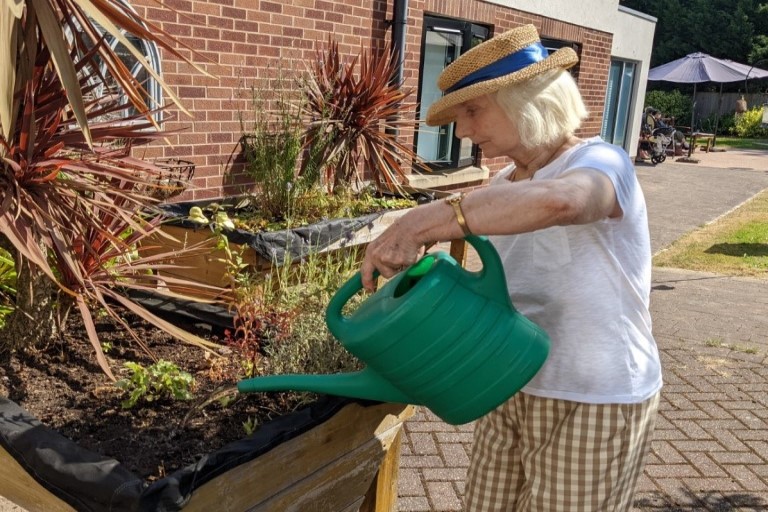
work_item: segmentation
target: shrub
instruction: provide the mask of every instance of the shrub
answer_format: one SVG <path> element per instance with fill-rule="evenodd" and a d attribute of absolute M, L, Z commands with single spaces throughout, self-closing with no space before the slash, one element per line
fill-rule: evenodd
<path fill-rule="evenodd" d="M 403 115 L 413 110 L 412 106 L 405 103 L 412 91 L 395 82 L 397 75 L 396 60 L 392 58 L 388 46 L 377 52 L 373 50 L 364 51 L 351 59 L 344 59 L 337 42 L 330 39 L 324 49 L 318 49 L 301 86 L 307 100 L 304 105 L 304 114 L 308 121 L 305 134 L 305 147 L 316 149 L 319 161 L 323 162 L 322 179 L 329 192 L 334 193 L 370 177 L 379 190 L 403 193 L 402 184 L 406 181 L 405 168 L 408 163 L 424 171 L 427 167 L 409 145 L 399 141 L 394 131 L 413 128 L 413 121 L 405 119 Z M 301 174 L 317 170 L 303 162 Z"/>
<path fill-rule="evenodd" d="M 701 128 L 704 132 L 713 133 L 717 132 L 717 135 L 727 135 L 733 133 L 735 124 L 735 115 L 731 113 L 725 114 L 718 117 L 716 113 L 712 113 L 701 121 Z"/>
<path fill-rule="evenodd" d="M 678 89 L 670 91 L 663 91 L 657 90 L 647 92 L 645 98 L 645 105 L 654 107 L 662 112 L 665 116 L 674 117 L 676 125 L 687 125 L 690 121 L 692 110 L 692 101 L 690 97 L 682 94 Z"/>
<path fill-rule="evenodd" d="M 0 244 L 15 262 L 13 291 L 7 286 L 8 264 L 5 259 L 0 315 L 11 311 L 0 327 L 0 354 L 47 343 L 65 333 L 70 312 L 80 313 L 99 365 L 110 378 L 114 377 L 101 347 L 92 311 L 103 310 L 124 328 L 144 351 L 150 351 L 124 319 L 126 309 L 180 339 L 203 346 L 209 343 L 168 323 L 125 296 L 125 290 L 157 287 L 159 276 L 146 272 L 186 256 L 172 253 L 133 260 L 134 247 L 160 226 L 161 218 L 146 219 L 164 191 L 173 190 L 177 171 L 130 155 L 130 147 L 165 137 L 154 117 L 157 112 L 145 104 L 142 84 L 129 72 L 115 47 L 107 43 L 108 34 L 122 39 L 125 32 L 155 43 L 177 58 L 200 69 L 173 47 L 179 42 L 147 28 L 141 17 L 120 1 L 86 2 L 43 2 L 16 2 L 12 12 L 3 4 L 2 20 L 4 85 L 0 94 L 0 198 Z M 158 77 L 158 83 L 183 110 L 172 90 Z M 104 85 L 112 94 L 95 94 Z M 188 290 L 201 287 L 188 281 Z"/>
<path fill-rule="evenodd" d="M 740 137 L 753 138 L 768 137 L 768 128 L 762 126 L 762 106 L 756 106 L 744 113 L 736 116 L 733 133 Z"/>
<path fill-rule="evenodd" d="M 240 257 L 223 236 L 220 243 L 227 248 L 228 271 L 235 290 L 232 309 L 235 314 L 235 329 L 226 334 L 225 343 L 236 352 L 239 364 L 224 370 L 237 378 L 289 373 L 329 373 L 361 369 L 361 364 L 331 334 L 326 326 L 324 312 L 331 297 L 356 269 L 361 258 L 359 248 L 351 247 L 328 254 L 311 253 L 298 264 L 276 261 L 269 272 L 246 273 L 239 263 Z M 355 298 L 350 302 L 357 303 L 360 298 Z M 301 402 L 302 397 L 294 395 Z"/>
<path fill-rule="evenodd" d="M 274 269 L 269 279 L 275 282 L 261 298 L 273 309 L 296 312 L 284 336 L 274 337 L 263 346 L 267 358 L 264 370 L 266 374 L 305 373 L 334 373 L 361 369 L 361 363 L 338 342 L 329 331 L 325 322 L 325 311 L 332 296 L 355 271 L 361 258 L 360 248 L 352 247 L 328 255 L 311 253 L 298 265 L 285 264 Z M 350 308 L 354 308 L 363 299 L 358 295 L 350 300 Z"/>
<path fill-rule="evenodd" d="M 301 117 L 302 100 L 299 94 L 292 97 L 286 86 L 286 80 L 282 73 L 276 79 L 265 81 L 263 87 L 251 86 L 251 114 L 253 118 L 249 126 L 244 119 L 244 114 L 240 114 L 244 153 L 247 160 L 245 171 L 257 186 L 257 199 L 260 209 L 276 219 L 290 218 L 298 198 L 312 188 L 319 180 L 319 173 L 308 173 L 297 177 L 297 166 L 302 150 L 302 141 L 304 129 Z"/>

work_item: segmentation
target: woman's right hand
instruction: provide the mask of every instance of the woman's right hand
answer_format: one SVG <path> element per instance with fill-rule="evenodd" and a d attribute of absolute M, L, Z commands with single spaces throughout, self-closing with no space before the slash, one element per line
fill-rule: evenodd
<path fill-rule="evenodd" d="M 405 219 L 409 216 L 406 214 L 388 228 L 379 236 L 367 246 L 361 269 L 362 285 L 366 289 L 372 292 L 375 288 L 374 271 L 378 271 L 383 278 L 390 278 L 419 260 L 424 253 L 424 243 L 417 239 L 413 230 Z"/>

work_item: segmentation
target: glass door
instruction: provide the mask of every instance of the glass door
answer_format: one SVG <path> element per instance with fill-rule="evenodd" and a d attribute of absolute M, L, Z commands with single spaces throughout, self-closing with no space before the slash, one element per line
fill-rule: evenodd
<path fill-rule="evenodd" d="M 436 85 L 431 87 L 426 84 L 436 84 L 438 77 L 444 68 L 458 57 L 461 53 L 462 41 L 461 31 L 444 29 L 438 30 L 427 30 L 423 51 L 423 61 L 421 79 L 423 83 L 419 114 L 420 127 L 417 145 L 417 152 L 425 161 L 439 163 L 449 163 L 452 159 L 451 155 L 453 132 L 453 124 L 436 127 L 424 124 L 427 111 L 433 103 L 442 97 L 442 93 Z"/>
<path fill-rule="evenodd" d="M 612 60 L 610 68 L 601 131 L 601 137 L 606 141 L 622 147 L 629 150 L 626 137 L 632 97 L 632 91 L 636 67 L 634 63 L 616 60 Z"/>
<path fill-rule="evenodd" d="M 437 85 L 437 79 L 443 69 L 454 61 L 463 53 L 488 38 L 488 28 L 462 21 L 426 16 L 425 21 L 424 34 L 422 44 L 421 66 L 419 96 L 419 129 L 416 136 L 416 153 L 436 169 L 448 169 L 473 164 L 475 159 L 475 148 L 469 139 L 458 140 L 454 136 L 454 123 L 433 128 L 425 124 L 426 114 L 430 106 L 443 96 Z"/>

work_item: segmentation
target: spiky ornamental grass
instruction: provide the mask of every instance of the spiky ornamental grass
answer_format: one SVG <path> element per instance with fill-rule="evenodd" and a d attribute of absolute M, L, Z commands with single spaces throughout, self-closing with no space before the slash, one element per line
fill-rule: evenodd
<path fill-rule="evenodd" d="M 113 141 L 139 142 L 167 135 L 157 130 L 151 115 L 155 112 L 143 103 L 143 90 L 100 36 L 92 36 L 93 45 L 87 45 L 77 31 L 71 41 L 64 37 L 64 25 L 76 19 L 84 33 L 94 30 L 90 18 L 98 19 L 101 26 L 115 32 L 120 26 L 153 40 L 160 38 L 139 24 L 139 20 L 113 0 L 91 2 L 38 0 L 27 3 L 3 2 L 7 23 L 0 26 L 0 37 L 10 45 L 4 47 L 13 58 L 2 60 L 3 87 L 0 103 L 0 242 L 13 253 L 18 272 L 16 309 L 9 319 L 0 351 L 8 350 L 14 340 L 23 338 L 27 344 L 38 342 L 52 319 L 64 319 L 72 305 L 79 311 L 103 372 L 114 379 L 97 337 L 92 311 L 101 308 L 125 326 L 138 344 L 148 351 L 115 308 L 115 302 L 180 339 L 207 348 L 211 344 L 168 323 L 125 297 L 120 289 L 157 289 L 159 277 L 152 271 L 176 265 L 171 260 L 185 257 L 170 253 L 134 259 L 136 242 L 155 233 L 161 219 L 145 215 L 156 202 L 154 182 L 162 182 L 168 171 L 151 163 L 131 157 L 127 148 L 114 149 Z M 97 70 L 103 61 L 129 101 L 121 104 L 116 97 L 94 98 L 93 91 L 105 79 Z M 165 278 L 167 285 L 177 284 L 213 295 L 222 290 L 215 287 L 204 287 L 188 281 Z M 57 284 L 59 299 L 50 300 L 49 283 Z M 133 106 L 138 113 L 132 116 L 122 113 Z"/>
<path fill-rule="evenodd" d="M 402 185 L 407 181 L 405 169 L 411 166 L 426 170 L 425 166 L 412 148 L 397 139 L 399 128 L 413 128 L 415 122 L 412 115 L 413 109 L 404 103 L 412 91 L 403 89 L 401 84 L 396 82 L 397 75 L 396 60 L 385 47 L 380 55 L 366 49 L 348 62 L 344 62 L 337 42 L 329 39 L 325 49 L 319 47 L 302 86 L 306 97 L 304 112 L 309 121 L 305 135 L 304 145 L 313 156 L 302 161 L 301 173 L 311 172 L 311 166 L 321 163 L 324 183 L 330 192 L 369 176 L 380 190 L 402 192 Z"/>

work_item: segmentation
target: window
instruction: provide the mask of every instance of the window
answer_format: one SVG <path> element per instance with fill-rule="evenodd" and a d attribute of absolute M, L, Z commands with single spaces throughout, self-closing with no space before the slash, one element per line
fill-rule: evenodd
<path fill-rule="evenodd" d="M 601 137 L 606 141 L 628 149 L 626 137 L 636 65 L 634 63 L 612 59 L 609 73 L 601 133 Z"/>
<path fill-rule="evenodd" d="M 541 38 L 541 43 L 550 55 L 560 48 L 569 47 L 573 49 L 580 58 L 581 54 L 581 46 L 577 43 L 554 39 Z M 574 79 L 578 80 L 579 70 L 579 62 L 576 65 L 568 69 L 569 73 L 573 76 Z"/>
<path fill-rule="evenodd" d="M 454 136 L 454 123 L 438 127 L 429 127 L 424 123 L 429 106 L 441 97 L 442 93 L 436 85 L 438 76 L 444 68 L 465 52 L 488 38 L 489 28 L 463 21 L 425 16 L 421 57 L 420 82 L 418 97 L 420 126 L 416 136 L 416 151 L 434 170 L 452 169 L 473 164 L 476 160 L 476 149 L 469 139 L 457 140 Z"/>
<path fill-rule="evenodd" d="M 103 28 L 95 21 L 91 20 L 94 26 L 101 34 L 105 34 L 105 44 L 112 48 L 138 82 L 146 90 L 144 100 L 150 109 L 157 110 L 163 105 L 163 90 L 157 81 L 125 46 L 112 35 L 104 32 Z M 123 32 L 127 40 L 143 55 L 147 62 L 158 75 L 162 74 L 160 56 L 157 46 L 154 42 L 147 41 L 129 33 Z M 102 97 L 114 92 L 119 92 L 113 79 L 108 73 L 106 65 L 102 63 L 98 73 L 105 78 L 105 82 L 97 84 L 97 88 L 91 93 L 96 97 Z M 131 108 L 121 112 L 122 117 L 135 114 L 135 109 Z M 162 112 L 158 111 L 152 115 L 158 123 L 162 122 Z M 133 11 L 132 7 L 126 3 L 121 1 L 125 9 Z M 87 41 L 91 40 L 87 34 L 80 34 Z M 124 103 L 129 100 L 124 96 L 120 101 Z"/>
<path fill-rule="evenodd" d="M 109 43 L 123 62 L 131 71 L 131 73 L 145 89 L 147 94 L 144 99 L 150 109 L 157 109 L 163 105 L 163 100 L 162 89 L 155 79 L 123 44 L 112 38 Z M 131 34 L 125 34 L 127 38 L 143 55 L 148 63 L 158 75 L 161 75 L 161 66 L 158 49 L 154 42 L 149 42 Z M 161 112 L 157 112 L 154 117 L 159 121 L 158 117 Z"/>

